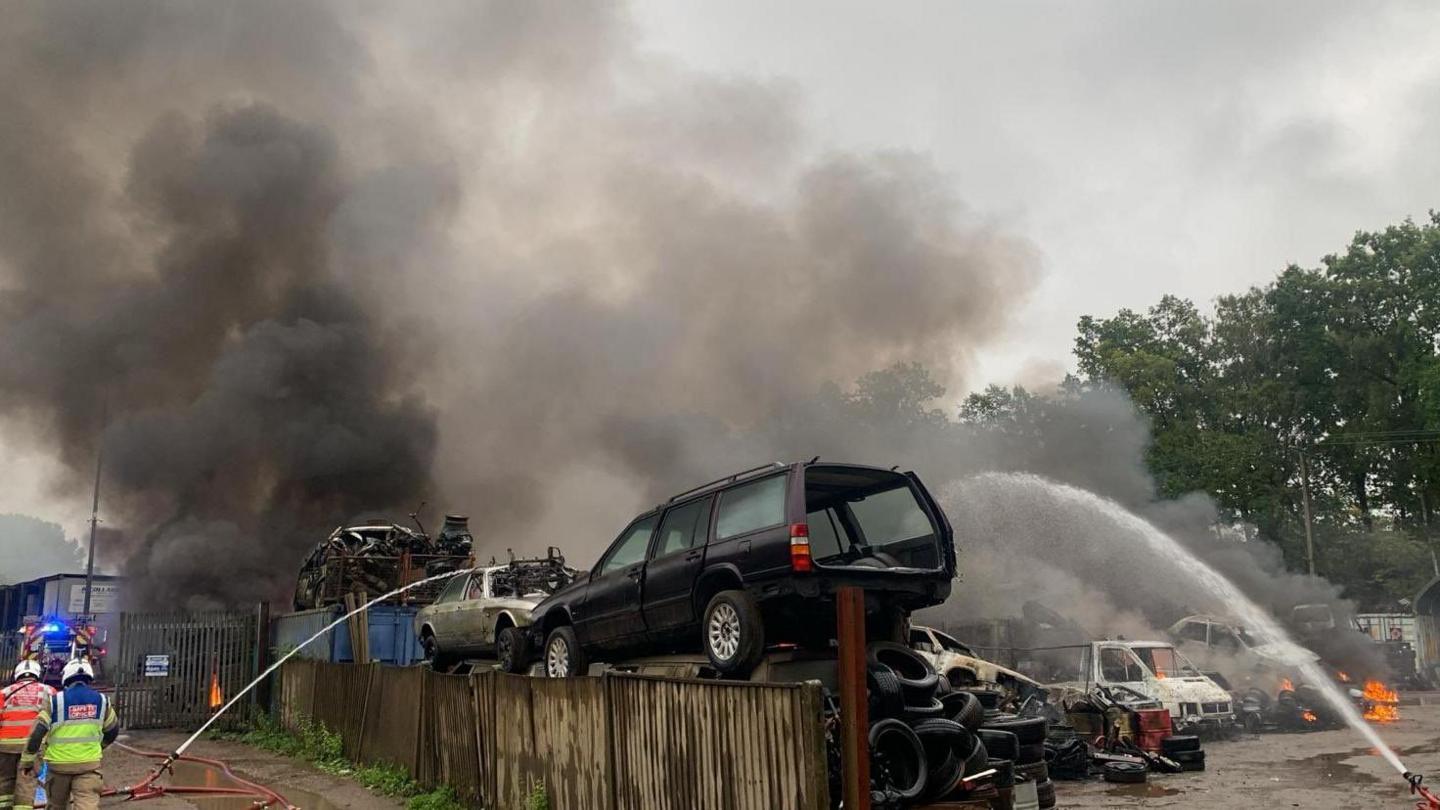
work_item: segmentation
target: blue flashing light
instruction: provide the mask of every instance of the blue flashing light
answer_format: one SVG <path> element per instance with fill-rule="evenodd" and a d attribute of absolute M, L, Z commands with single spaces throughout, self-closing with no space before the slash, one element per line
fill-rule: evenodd
<path fill-rule="evenodd" d="M 63 626 L 55 622 L 51 622 L 44 625 L 41 629 L 42 633 L 51 634 L 59 633 L 64 630 Z"/>

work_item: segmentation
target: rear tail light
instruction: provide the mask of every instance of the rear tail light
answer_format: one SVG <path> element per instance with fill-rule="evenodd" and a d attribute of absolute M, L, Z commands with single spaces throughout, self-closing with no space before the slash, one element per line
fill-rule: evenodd
<path fill-rule="evenodd" d="M 813 563 L 809 538 L 808 523 L 797 523 L 790 526 L 790 554 L 792 571 L 799 573 L 805 573 L 813 571 Z"/>

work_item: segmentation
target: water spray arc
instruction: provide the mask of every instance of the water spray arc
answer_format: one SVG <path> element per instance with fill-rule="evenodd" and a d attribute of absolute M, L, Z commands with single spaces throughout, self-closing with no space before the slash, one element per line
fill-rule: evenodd
<path fill-rule="evenodd" d="M 1020 490 L 1047 500 L 1076 514 L 1090 514 L 1106 519 L 1128 537 L 1138 540 L 1145 551 L 1182 569 L 1207 594 L 1246 624 L 1247 628 L 1262 642 L 1298 647 L 1275 619 L 1214 568 L 1197 557 L 1174 538 L 1116 502 L 1089 491 L 1030 474 L 990 473 L 973 477 L 970 481 L 999 488 Z M 1358 710 L 1312 659 L 1290 661 L 1321 693 L 1327 702 L 1382 758 L 1411 784 L 1413 790 L 1426 796 L 1432 807 L 1440 808 L 1440 801 L 1431 798 L 1428 790 L 1420 786 L 1420 776 L 1410 772 L 1395 753 L 1363 718 Z"/>

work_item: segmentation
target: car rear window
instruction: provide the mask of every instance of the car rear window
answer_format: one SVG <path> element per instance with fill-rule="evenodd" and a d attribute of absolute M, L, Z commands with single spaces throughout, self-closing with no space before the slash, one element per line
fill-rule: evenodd
<path fill-rule="evenodd" d="M 812 554 L 819 565 L 874 565 L 876 561 L 891 567 L 905 567 L 932 570 L 942 567 L 938 530 L 908 477 L 894 472 L 864 468 L 820 465 L 809 469 L 806 474 L 806 499 Z"/>
<path fill-rule="evenodd" d="M 721 540 L 785 523 L 785 513 L 786 475 L 779 475 L 735 487 L 722 493 L 717 521 L 716 538 Z"/>

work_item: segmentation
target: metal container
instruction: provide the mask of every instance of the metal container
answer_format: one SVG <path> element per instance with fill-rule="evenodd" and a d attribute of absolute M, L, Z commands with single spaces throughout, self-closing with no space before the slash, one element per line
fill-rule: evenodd
<path fill-rule="evenodd" d="M 1027 780 L 1015 782 L 1012 804 L 1014 810 L 1038 810 L 1039 806 L 1036 785 L 1035 781 Z"/>
<path fill-rule="evenodd" d="M 368 609 L 368 635 L 371 660 L 383 663 L 405 666 L 424 659 L 424 653 L 414 633 L 413 623 L 418 607 L 381 604 Z M 339 605 L 277 616 L 272 620 L 270 636 L 272 648 L 279 654 L 292 649 L 344 613 Z M 298 657 L 334 662 L 353 662 L 354 658 L 347 626 L 343 623 L 323 634 L 299 653 Z"/>

